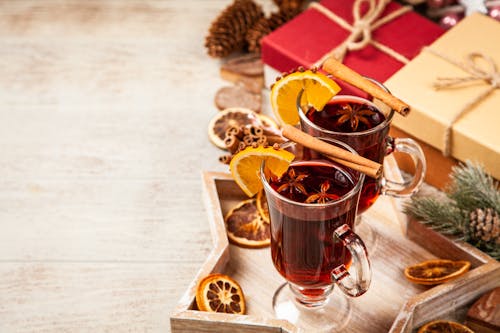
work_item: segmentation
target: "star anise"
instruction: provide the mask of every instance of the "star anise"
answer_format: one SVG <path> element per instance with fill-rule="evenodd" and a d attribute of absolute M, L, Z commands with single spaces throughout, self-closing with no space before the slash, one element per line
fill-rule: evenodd
<path fill-rule="evenodd" d="M 290 168 L 287 174 L 284 178 L 285 183 L 278 187 L 277 192 L 279 193 L 284 192 L 288 190 L 290 194 L 291 193 L 295 192 L 294 191 L 302 193 L 306 195 L 308 193 L 307 192 L 302 182 L 307 176 L 308 178 L 308 174 L 300 174 L 296 175 L 295 169 L 291 168 Z"/>
<path fill-rule="evenodd" d="M 338 198 L 337 194 L 327 193 L 330 187 L 330 182 L 327 180 L 321 184 L 319 192 L 311 195 L 307 198 L 305 202 L 308 203 L 319 203 L 323 204 L 329 201 L 338 199 Z"/>
<path fill-rule="evenodd" d="M 341 115 L 337 120 L 339 125 L 341 125 L 348 121 L 349 121 L 352 130 L 354 131 L 357 129 L 360 122 L 364 124 L 369 128 L 372 126 L 367 118 L 375 114 L 375 112 L 367 107 L 366 105 L 362 104 L 357 104 L 345 103 L 339 111 Z"/>

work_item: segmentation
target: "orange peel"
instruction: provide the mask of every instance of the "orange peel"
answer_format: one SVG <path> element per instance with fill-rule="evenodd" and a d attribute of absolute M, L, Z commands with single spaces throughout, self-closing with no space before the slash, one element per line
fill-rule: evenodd
<path fill-rule="evenodd" d="M 297 106 L 297 99 L 300 91 L 304 91 L 302 95 L 300 105 L 312 106 L 317 110 L 322 110 L 328 101 L 340 91 L 340 86 L 333 80 L 327 76 L 315 70 L 298 70 L 282 77 L 272 85 L 271 89 L 270 98 L 272 109 L 275 116 L 281 125 L 286 124 L 295 125 L 299 123 L 299 116 Z"/>
<path fill-rule="evenodd" d="M 447 333 L 451 332 L 456 333 L 475 333 L 471 329 L 466 326 L 456 322 L 445 320 L 435 320 L 430 322 L 429 322 L 422 326 L 418 331 L 418 333 Z"/>
<path fill-rule="evenodd" d="M 205 277 L 198 283 L 196 293 L 196 302 L 199 310 L 203 311 L 224 313 L 241 314 L 245 314 L 246 310 L 245 298 L 241 286 L 233 279 L 225 274 L 214 273 Z"/>
<path fill-rule="evenodd" d="M 256 199 L 251 198 L 240 202 L 226 214 L 225 221 L 228 238 L 232 243 L 245 247 L 252 248 L 258 248 L 265 247 L 270 245 L 270 224 L 262 218 L 257 208 Z"/>
<path fill-rule="evenodd" d="M 256 146 L 258 147 L 248 147 L 240 151 L 233 156 L 230 163 L 230 170 L 234 180 L 248 197 L 252 197 L 258 193 L 263 187 L 260 177 L 260 169 L 263 161 L 266 161 L 266 168 L 274 174 L 278 176 L 282 175 L 288 168 L 288 167 L 295 157 L 294 154 L 282 149 L 276 149 L 272 147 Z"/>
<path fill-rule="evenodd" d="M 472 264 L 468 261 L 457 261 L 441 259 L 435 259 L 433 260 L 428 260 L 405 268 L 404 273 L 405 277 L 411 282 L 424 285 L 434 285 L 444 283 L 456 278 L 466 273 Z"/>

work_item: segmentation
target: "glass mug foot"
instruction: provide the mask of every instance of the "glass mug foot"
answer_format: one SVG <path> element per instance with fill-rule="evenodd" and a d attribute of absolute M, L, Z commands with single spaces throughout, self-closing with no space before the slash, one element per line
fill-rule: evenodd
<path fill-rule="evenodd" d="M 297 297 L 297 292 L 293 291 L 294 286 L 288 283 L 284 283 L 276 291 L 273 298 L 273 307 L 277 318 L 287 320 L 295 326 L 302 332 L 336 332 L 340 331 L 347 326 L 350 320 L 352 309 L 350 301 L 338 288 L 328 287 L 324 294 L 322 301 L 309 304 L 302 301 Z"/>

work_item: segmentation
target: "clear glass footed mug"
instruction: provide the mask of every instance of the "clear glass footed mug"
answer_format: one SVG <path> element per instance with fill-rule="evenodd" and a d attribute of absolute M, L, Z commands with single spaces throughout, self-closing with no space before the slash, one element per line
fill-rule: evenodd
<path fill-rule="evenodd" d="M 278 289 L 273 298 L 273 305 L 277 318 L 286 319 L 300 328 L 316 332 L 340 329 L 346 325 L 350 316 L 350 303 L 343 294 L 353 297 L 360 296 L 368 290 L 371 279 L 371 270 L 366 248 L 360 237 L 354 232 L 358 201 L 364 178 L 363 174 L 336 163 L 307 148 L 292 142 L 282 143 L 282 148 L 291 151 L 296 157 L 281 178 L 271 174 L 264 161 L 261 168 L 261 176 L 269 208 L 271 228 L 271 253 L 274 267 L 288 281 Z M 354 149 L 339 141 L 321 137 L 324 141 L 355 153 Z M 335 290 L 334 298 L 330 296 L 334 290 L 334 284 L 342 291 Z"/>
<path fill-rule="evenodd" d="M 321 112 L 317 112 L 311 108 L 300 105 L 302 92 L 298 95 L 297 104 L 301 129 L 305 132 L 314 136 L 319 136 L 331 138 L 344 142 L 355 149 L 360 155 L 381 164 L 383 163 L 385 156 L 393 152 L 399 152 L 409 154 L 415 165 L 415 171 L 411 179 L 402 183 L 388 179 L 384 176 L 378 179 L 367 177 L 362 189 L 358 211 L 359 215 L 373 205 L 380 194 L 390 195 L 397 197 L 408 197 L 417 191 L 423 182 L 426 170 L 426 160 L 421 148 L 417 142 L 409 138 L 393 138 L 389 136 L 389 130 L 395 111 L 379 100 L 373 101 L 358 96 L 344 95 L 335 95 Z M 387 91 L 383 85 L 372 79 L 368 79 Z M 357 117 L 348 116 L 352 109 L 356 112 Z M 360 127 L 357 131 L 352 131 L 353 126 Z"/>

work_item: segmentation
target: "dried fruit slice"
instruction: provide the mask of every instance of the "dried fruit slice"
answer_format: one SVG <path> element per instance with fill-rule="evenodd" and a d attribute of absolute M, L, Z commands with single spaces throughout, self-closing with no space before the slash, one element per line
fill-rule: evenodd
<path fill-rule="evenodd" d="M 274 129 L 278 129 L 279 127 L 275 121 L 271 118 L 263 114 L 258 113 L 257 115 L 262 124 L 263 127 L 273 128 Z"/>
<path fill-rule="evenodd" d="M 236 56 L 228 60 L 222 64 L 220 69 L 221 73 L 226 72 L 235 73 L 233 74 L 248 76 L 264 76 L 264 69 L 260 54 L 256 53 L 251 53 L 249 54 L 244 54 Z"/>
<path fill-rule="evenodd" d="M 207 276 L 200 281 L 197 287 L 196 296 L 196 302 L 199 310 L 203 311 L 227 313 L 240 314 L 244 314 L 246 310 L 245 299 L 242 289 L 236 281 L 230 277 L 226 275 L 215 273 Z"/>
<path fill-rule="evenodd" d="M 466 261 L 457 261 L 438 259 L 433 260 L 428 260 L 412 266 L 407 267 L 404 271 L 406 278 L 410 281 L 418 284 L 429 285 L 433 285 L 443 283 L 455 278 L 466 273 L 470 267 L 470 262 Z"/>
<path fill-rule="evenodd" d="M 233 107 L 240 107 L 247 108 L 255 112 L 259 113 L 262 108 L 262 96 L 259 94 L 253 93 L 241 86 L 234 85 L 232 86 L 226 86 L 219 89 L 216 93 L 214 102 L 216 106 L 219 110 L 222 110 Z"/>
<path fill-rule="evenodd" d="M 277 129 L 277 125 L 269 117 L 256 113 L 249 109 L 240 107 L 236 107 L 234 108 L 228 108 L 222 111 L 220 111 L 210 120 L 208 127 L 208 134 L 211 141 L 213 143 L 219 148 L 226 149 L 226 146 L 224 142 L 226 130 L 230 127 L 235 126 L 255 125 L 264 127 L 271 126 Z"/>
<path fill-rule="evenodd" d="M 317 110 L 322 110 L 326 103 L 341 90 L 337 83 L 325 75 L 316 71 L 308 70 L 303 71 L 297 71 L 290 74 L 286 75 L 273 84 L 270 95 L 271 105 L 275 116 L 281 124 L 288 124 L 295 125 L 299 123 L 299 117 L 296 104 L 299 93 L 303 88 L 304 92 L 302 96 L 301 105 L 313 106 Z"/>
<path fill-rule="evenodd" d="M 287 170 L 289 165 L 294 160 L 294 155 L 288 151 L 271 147 L 257 146 L 259 147 L 248 147 L 234 155 L 230 163 L 230 170 L 234 180 L 249 197 L 253 197 L 259 190 L 263 188 L 259 175 L 262 162 L 266 160 L 266 167 L 274 174 L 278 176 L 282 175 Z"/>
<path fill-rule="evenodd" d="M 260 94 L 264 86 L 264 76 L 263 65 L 260 54 L 254 53 L 252 54 L 245 54 L 234 57 L 221 65 L 220 72 L 221 77 L 226 80 L 245 87 L 245 88 L 251 92 Z"/>
<path fill-rule="evenodd" d="M 268 246 L 270 243 L 270 225 L 261 216 L 257 208 L 256 199 L 249 199 L 241 202 L 228 212 L 225 218 L 226 228 L 229 240 L 233 243 L 246 247 L 256 248 Z"/>
<path fill-rule="evenodd" d="M 428 323 L 422 326 L 418 331 L 418 333 L 474 333 L 473 331 L 464 325 L 456 322 L 444 320 L 436 320 Z"/>
<path fill-rule="evenodd" d="M 257 208 L 261 216 L 264 220 L 265 222 L 270 223 L 269 210 L 268 204 L 266 199 L 265 192 L 262 188 L 258 193 L 256 197 L 256 202 Z"/>

